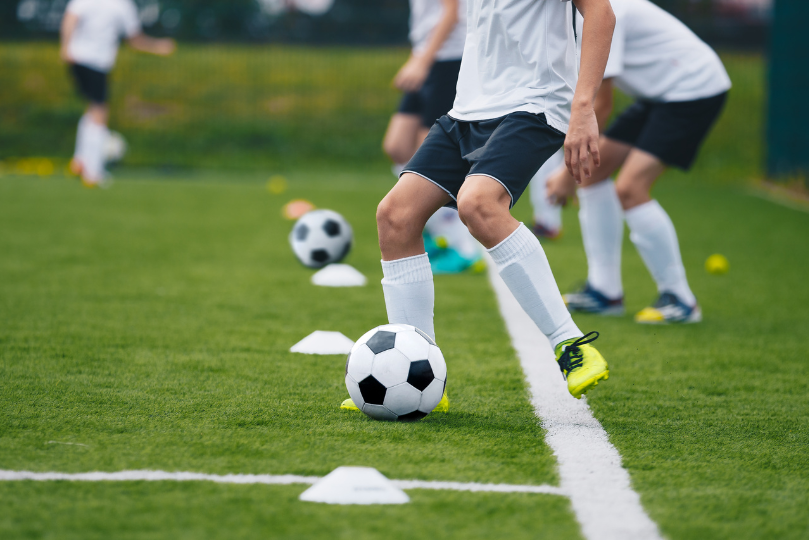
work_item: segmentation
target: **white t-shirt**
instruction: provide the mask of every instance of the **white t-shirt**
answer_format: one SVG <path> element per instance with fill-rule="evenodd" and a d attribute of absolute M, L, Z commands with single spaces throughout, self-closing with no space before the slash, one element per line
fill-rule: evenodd
<path fill-rule="evenodd" d="M 443 15 L 443 2 L 439 0 L 410 0 L 410 38 L 415 55 L 421 53 L 427 46 L 433 31 Z M 459 0 L 457 24 L 436 55 L 436 60 L 457 60 L 462 57 L 466 35 L 466 0 Z"/>
<path fill-rule="evenodd" d="M 121 37 L 131 38 L 141 32 L 141 28 L 136 5 L 130 0 L 70 0 L 65 11 L 78 16 L 78 23 L 68 46 L 68 51 L 76 63 L 104 72 L 110 71 L 114 66 Z"/>
<path fill-rule="evenodd" d="M 647 0 L 610 0 L 617 19 L 609 59 L 605 72 L 605 78 L 614 78 L 615 85 L 621 90 L 634 97 L 663 102 L 675 102 L 696 100 L 715 96 L 730 89 L 731 82 L 721 61 L 713 49 L 701 40 L 684 24 L 664 10 Z"/>
<path fill-rule="evenodd" d="M 449 115 L 456 120 L 475 121 L 496 118 L 518 111 L 545 114 L 549 125 L 563 132 L 568 130 L 571 106 L 578 75 L 578 64 L 570 0 L 468 0 L 467 33 L 454 106 Z"/>

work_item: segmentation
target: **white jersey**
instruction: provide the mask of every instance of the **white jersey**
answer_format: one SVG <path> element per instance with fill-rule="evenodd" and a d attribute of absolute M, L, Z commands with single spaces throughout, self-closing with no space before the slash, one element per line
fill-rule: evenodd
<path fill-rule="evenodd" d="M 571 106 L 578 74 L 578 65 L 573 23 L 572 4 L 567 0 L 468 0 L 467 33 L 454 106 L 448 115 L 460 121 L 476 121 L 497 118 L 520 110 L 536 114 L 544 113 L 549 125 L 563 132 L 568 130 Z"/>
<path fill-rule="evenodd" d="M 104 72 L 110 71 L 114 66 L 121 37 L 131 38 L 141 32 L 141 28 L 137 9 L 132 0 L 70 0 L 65 11 L 78 17 L 78 23 L 68 45 L 68 52 L 76 63 Z"/>
<path fill-rule="evenodd" d="M 439 0 L 410 0 L 410 38 L 414 54 L 420 54 L 427 46 L 433 31 L 443 15 L 443 2 Z M 459 0 L 458 13 L 458 22 L 436 55 L 436 60 L 457 60 L 462 57 L 466 35 L 466 0 Z"/>
<path fill-rule="evenodd" d="M 655 101 L 666 102 L 690 101 L 715 96 L 730 89 L 731 81 L 718 55 L 679 20 L 648 0 L 610 0 L 617 19 L 609 59 L 605 72 L 605 78 L 614 78 L 615 85 L 624 92 L 634 97 Z"/>

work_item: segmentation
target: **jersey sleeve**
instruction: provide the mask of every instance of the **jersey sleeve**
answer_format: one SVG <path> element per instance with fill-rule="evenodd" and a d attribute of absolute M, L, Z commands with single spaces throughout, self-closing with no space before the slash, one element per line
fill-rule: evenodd
<path fill-rule="evenodd" d="M 612 41 L 610 52 L 605 70 L 604 78 L 614 78 L 620 76 L 624 70 L 625 31 L 624 25 L 621 20 L 617 18 Z"/>
<path fill-rule="evenodd" d="M 125 38 L 131 38 L 141 33 L 141 26 L 137 8 L 135 4 L 130 0 L 126 0 L 124 8 L 122 12 L 122 33 Z"/>

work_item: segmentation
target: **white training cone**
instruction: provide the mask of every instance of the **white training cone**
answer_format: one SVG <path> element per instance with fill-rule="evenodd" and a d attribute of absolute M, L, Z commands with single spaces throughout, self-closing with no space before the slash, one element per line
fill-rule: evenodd
<path fill-rule="evenodd" d="M 308 354 L 329 355 L 344 354 L 348 354 L 355 343 L 343 334 L 339 332 L 329 331 L 316 331 L 311 334 L 290 348 L 290 352 Z"/>
<path fill-rule="evenodd" d="M 311 279 L 312 283 L 319 286 L 334 287 L 356 287 L 366 285 L 367 279 L 364 275 L 350 265 L 344 264 L 330 264 L 313 275 Z"/>
<path fill-rule="evenodd" d="M 301 494 L 300 500 L 304 501 L 346 505 L 351 504 L 365 505 L 374 504 L 404 504 L 410 502 L 407 494 L 396 486 L 376 469 L 368 467 L 339 467 Z"/>

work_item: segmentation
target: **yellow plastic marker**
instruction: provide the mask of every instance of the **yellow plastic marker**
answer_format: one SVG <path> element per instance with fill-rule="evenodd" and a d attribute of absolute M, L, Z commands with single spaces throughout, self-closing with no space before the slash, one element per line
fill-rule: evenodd
<path fill-rule="evenodd" d="M 271 177 L 267 183 L 267 190 L 271 193 L 275 195 L 279 195 L 285 192 L 288 187 L 288 181 L 284 176 L 276 175 Z"/>
<path fill-rule="evenodd" d="M 708 273 L 716 275 L 726 274 L 729 270 L 729 263 L 726 257 L 720 254 L 713 254 L 706 259 L 705 268 Z"/>

